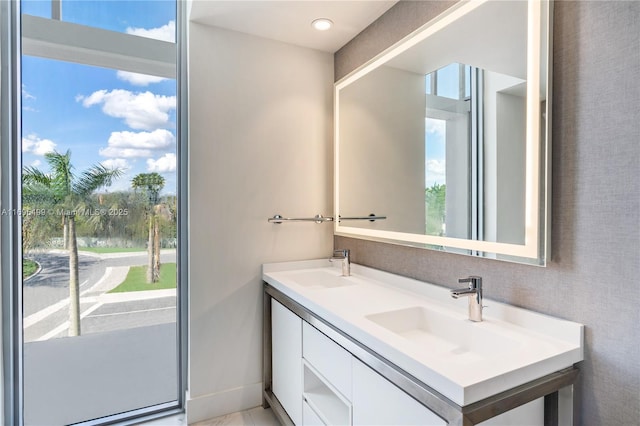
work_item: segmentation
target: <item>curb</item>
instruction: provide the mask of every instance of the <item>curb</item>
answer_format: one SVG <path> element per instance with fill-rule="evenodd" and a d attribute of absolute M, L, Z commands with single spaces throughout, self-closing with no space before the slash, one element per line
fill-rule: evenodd
<path fill-rule="evenodd" d="M 23 284 L 27 282 L 40 273 L 42 269 L 42 267 L 40 263 L 32 259 L 26 258 L 27 259 L 32 261 L 36 263 L 38 266 L 37 270 L 32 274 L 22 280 Z"/>

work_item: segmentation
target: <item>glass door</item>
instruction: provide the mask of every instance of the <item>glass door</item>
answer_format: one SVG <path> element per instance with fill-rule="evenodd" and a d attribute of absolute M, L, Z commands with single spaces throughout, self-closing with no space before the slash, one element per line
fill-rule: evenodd
<path fill-rule="evenodd" d="M 97 422 L 115 415 L 121 418 L 180 406 L 180 369 L 179 296 L 178 173 L 176 1 L 21 1 L 22 30 L 21 83 L 21 206 L 13 213 L 21 220 L 22 280 L 23 415 L 25 425 L 59 425 L 83 422 Z"/>

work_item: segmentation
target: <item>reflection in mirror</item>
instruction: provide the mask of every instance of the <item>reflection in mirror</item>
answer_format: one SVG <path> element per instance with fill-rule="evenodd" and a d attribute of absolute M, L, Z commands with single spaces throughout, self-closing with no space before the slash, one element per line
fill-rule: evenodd
<path fill-rule="evenodd" d="M 463 64 L 453 63 L 426 75 L 425 154 L 425 206 L 426 213 L 425 234 L 431 235 L 519 244 L 524 244 L 524 229 L 525 201 L 524 196 L 525 160 L 526 80 Z M 502 200 L 508 200 L 504 206 L 498 205 Z"/>
<path fill-rule="evenodd" d="M 336 84 L 336 216 L 356 216 L 365 211 L 387 216 L 387 220 L 336 223 L 336 234 L 396 242 L 499 258 L 528 258 L 527 263 L 544 263 L 546 148 L 547 79 L 548 69 L 547 25 L 548 3 L 535 1 L 479 1 L 453 8 L 450 15 L 427 26 L 376 60 Z"/>

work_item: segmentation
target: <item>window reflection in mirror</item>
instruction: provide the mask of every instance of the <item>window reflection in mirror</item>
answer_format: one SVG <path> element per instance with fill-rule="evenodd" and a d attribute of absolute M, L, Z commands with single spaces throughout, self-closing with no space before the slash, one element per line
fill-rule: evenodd
<path fill-rule="evenodd" d="M 425 75 L 425 234 L 448 237 L 524 244 L 524 192 L 519 189 L 524 187 L 525 155 L 526 82 L 521 79 L 464 64 L 453 63 Z"/>

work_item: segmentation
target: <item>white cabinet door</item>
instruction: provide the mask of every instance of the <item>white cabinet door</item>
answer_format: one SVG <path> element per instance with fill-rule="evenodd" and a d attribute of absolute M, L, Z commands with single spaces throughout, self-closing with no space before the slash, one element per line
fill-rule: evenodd
<path fill-rule="evenodd" d="M 353 359 L 352 367 L 353 375 L 352 413 L 354 425 L 397 425 L 445 426 L 446 422 L 400 389 L 360 361 Z"/>
<path fill-rule="evenodd" d="M 273 392 L 294 423 L 298 425 L 302 425 L 302 319 L 272 298 L 271 302 L 272 328 L 272 388 Z"/>

